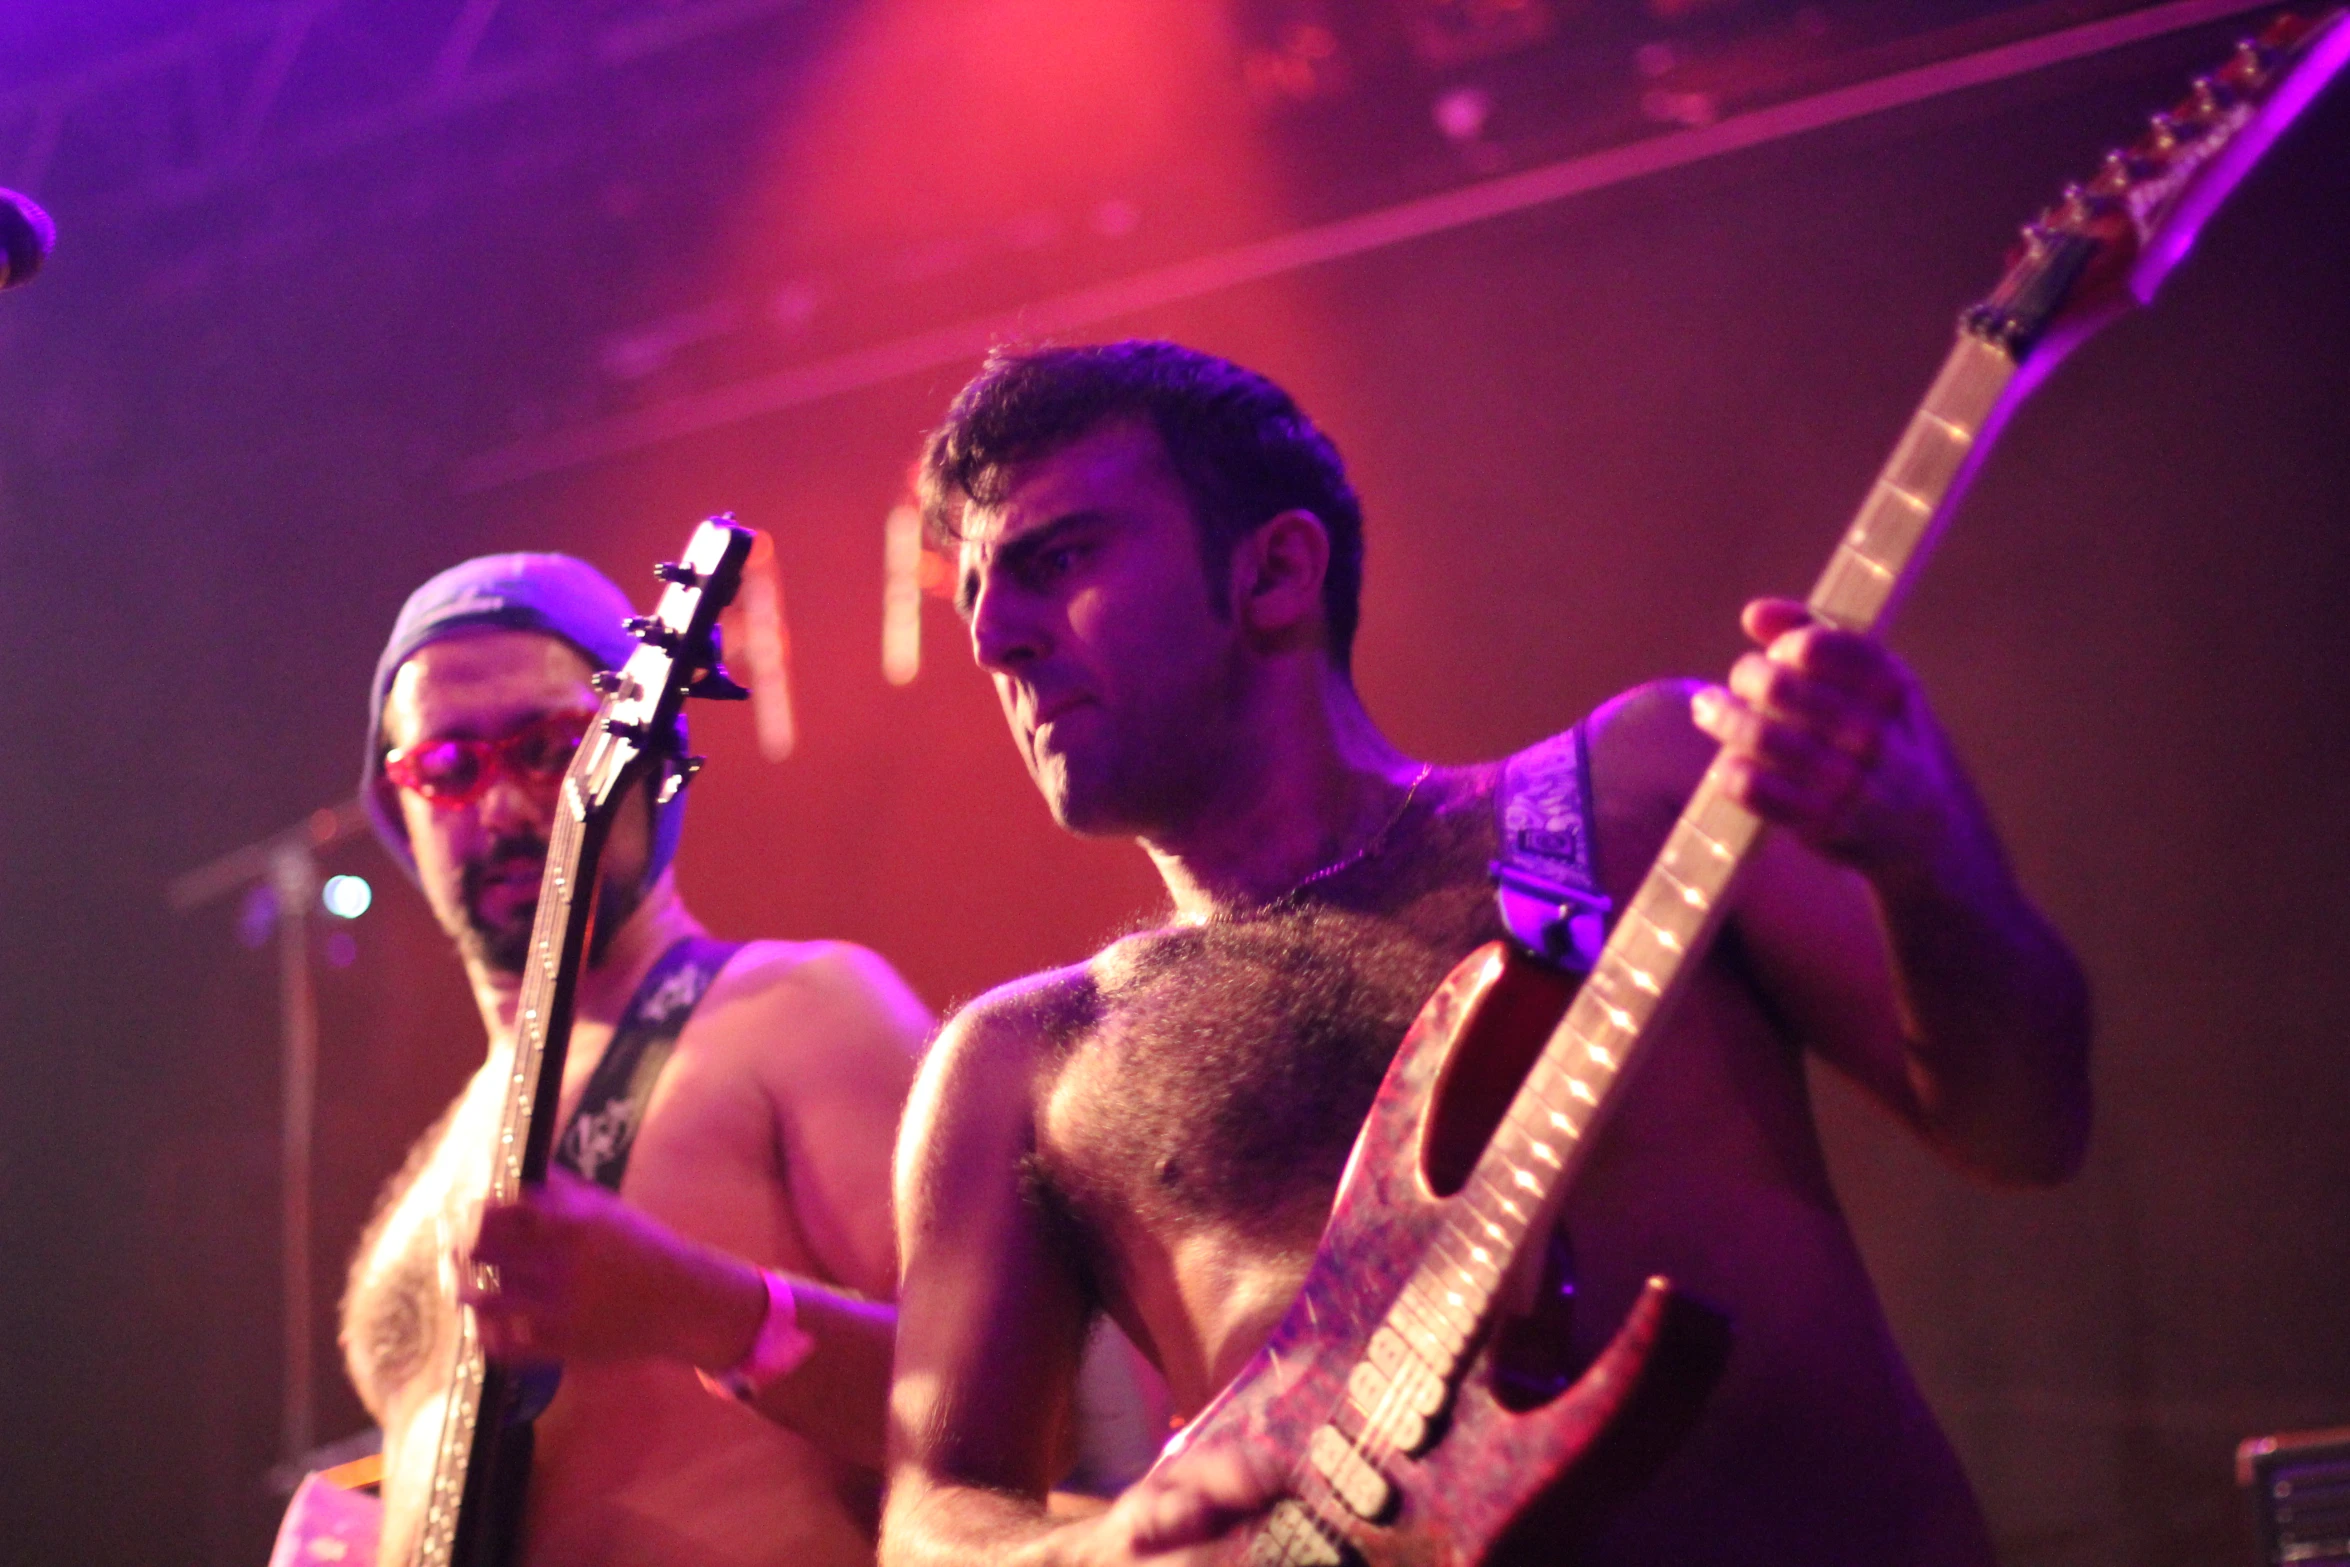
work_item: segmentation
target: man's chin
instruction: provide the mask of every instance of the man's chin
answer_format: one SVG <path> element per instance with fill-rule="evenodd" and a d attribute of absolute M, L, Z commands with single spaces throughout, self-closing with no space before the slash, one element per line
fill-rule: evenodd
<path fill-rule="evenodd" d="M 473 963 L 492 972 L 519 977 L 524 973 L 530 959 L 535 913 L 534 908 L 524 914 L 520 922 L 491 923 L 471 918 L 457 938 L 465 954 Z"/>
<path fill-rule="evenodd" d="M 1039 781 L 1040 791 L 1057 826 L 1074 835 L 1091 838 L 1121 838 L 1138 836 L 1142 828 L 1108 791 L 1075 787 L 1065 773 Z"/>

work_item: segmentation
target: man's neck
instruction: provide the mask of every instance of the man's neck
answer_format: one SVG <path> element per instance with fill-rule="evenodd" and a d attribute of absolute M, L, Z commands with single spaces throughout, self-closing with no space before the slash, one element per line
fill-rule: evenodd
<path fill-rule="evenodd" d="M 1393 819 L 1420 769 L 1378 731 L 1346 676 L 1327 670 L 1287 693 L 1277 688 L 1244 719 L 1235 762 L 1181 825 L 1141 837 L 1170 892 L 1179 919 L 1196 922 L 1273 902 L 1373 845 Z"/>
<path fill-rule="evenodd" d="M 573 1014 L 575 1022 L 616 1024 L 642 980 L 662 954 L 683 937 L 706 933 L 678 898 L 672 880 L 665 874 L 591 963 L 583 968 L 574 993 Z M 511 1037 L 523 977 L 469 965 L 469 978 L 486 1027 L 494 1041 Z"/>

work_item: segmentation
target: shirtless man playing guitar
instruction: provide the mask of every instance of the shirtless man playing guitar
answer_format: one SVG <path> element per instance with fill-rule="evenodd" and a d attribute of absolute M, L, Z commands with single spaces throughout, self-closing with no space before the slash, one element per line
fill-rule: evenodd
<path fill-rule="evenodd" d="M 1464 954 L 1501 933 L 1491 872 L 1497 766 L 1432 767 L 1399 753 L 1363 709 L 1347 671 L 1362 565 L 1360 512 L 1334 450 L 1276 386 L 1234 365 L 1164 343 L 1000 353 L 956 400 L 923 465 L 931 525 L 958 555 L 959 602 L 1024 759 L 1058 822 L 1076 833 L 1135 837 L 1158 865 L 1173 903 L 1166 921 L 1074 967 L 1007 984 L 962 1010 L 930 1052 L 911 1099 L 897 1171 L 902 1274 L 883 1561 L 893 1565 L 1234 1560 L 1228 1528 L 1263 1507 L 1277 1478 L 1223 1455 L 1173 1460 L 1096 1516 L 1056 1521 L 1040 1505 L 1088 1316 L 1106 1310 L 1159 1365 L 1189 1415 L 1249 1361 L 1297 1292 L 1370 1097 L 1420 1003 Z M 1577 1548 L 1588 1562 L 1983 1566 L 1992 1551 L 1970 1487 L 1901 1360 L 1827 1180 L 1804 1081 L 1806 1051 L 1848 1076 L 1954 1164 L 1996 1183 L 2060 1181 L 2081 1160 L 2089 1122 L 2087 990 L 2069 950 L 2027 901 L 1912 674 L 1877 642 L 1809 623 L 1801 605 L 1764 599 L 1743 620 L 1757 645 L 1718 687 L 1655 683 L 1608 702 L 1585 727 L 1597 875 L 1620 909 L 1722 742 L 1731 793 L 1771 823 L 1718 939 L 1568 1193 L 1564 1217 L 1577 1265 L 1572 1349 L 1600 1345 L 1652 1273 L 1728 1315 L 1736 1342 L 1697 1424 L 1675 1452 Z"/>
<path fill-rule="evenodd" d="M 618 1192 L 565 1176 L 483 1220 L 477 1254 L 502 1270 L 494 1293 L 468 1293 L 486 1350 L 513 1361 L 562 1361 L 561 1385 L 538 1420 L 517 1560 L 524 1563 L 832 1567 L 870 1561 L 891 1329 L 895 1266 L 886 1162 L 928 1015 L 895 974 L 874 954 L 834 942 L 713 944 L 679 898 L 670 866 L 683 798 L 654 808 L 640 789 L 622 801 L 601 866 L 597 921 L 577 993 L 558 1124 L 579 1131 L 573 1112 L 641 989 L 667 1004 L 634 1010 L 687 1018 L 638 1113 L 615 1099 L 571 1160 L 607 1177 L 634 1122 Z M 386 1431 L 385 1513 L 379 1561 L 409 1563 L 432 1473 L 458 1315 L 456 1253 L 474 1244 L 559 780 L 599 701 L 589 676 L 626 658 L 628 600 L 584 563 L 554 555 L 507 555 L 466 562 L 421 587 L 405 609 L 376 676 L 363 793 L 386 847 L 413 871 L 462 959 L 489 1037 L 488 1059 L 388 1192 L 352 1267 L 342 1334 L 353 1380 Z M 784 1273 L 796 1326 L 814 1345 L 789 1375 L 735 1378 L 768 1420 L 698 1386 L 693 1369 L 743 1371 L 777 1311 L 760 1266 Z"/>

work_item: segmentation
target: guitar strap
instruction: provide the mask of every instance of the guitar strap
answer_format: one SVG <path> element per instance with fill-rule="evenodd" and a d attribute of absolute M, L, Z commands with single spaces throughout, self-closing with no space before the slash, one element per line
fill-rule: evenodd
<path fill-rule="evenodd" d="M 1532 953 L 1570 972 L 1589 973 L 1604 945 L 1611 902 L 1600 889 L 1595 867 L 1586 722 L 1507 758 L 1495 795 L 1500 856 L 1491 866 L 1504 928 Z"/>
<path fill-rule="evenodd" d="M 580 1103 L 565 1128 L 553 1156 L 556 1163 L 617 1193 L 653 1091 L 689 1018 L 715 978 L 743 944 L 721 942 L 706 936 L 687 936 L 674 943 L 646 973 L 584 1089 Z"/>
<path fill-rule="evenodd" d="M 743 945 L 690 935 L 676 942 L 656 960 L 632 997 L 552 1155 L 552 1162 L 617 1194 L 647 1106 L 684 1026 L 720 971 Z M 502 1466 L 502 1473 L 526 1472 L 530 1422 L 549 1405 L 560 1384 L 560 1368 L 550 1366 L 518 1371 L 509 1439 L 518 1442 L 523 1461 Z"/>

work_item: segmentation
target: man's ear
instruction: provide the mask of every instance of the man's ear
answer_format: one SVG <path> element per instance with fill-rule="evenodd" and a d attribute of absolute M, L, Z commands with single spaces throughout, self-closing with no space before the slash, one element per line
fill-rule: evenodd
<path fill-rule="evenodd" d="M 1303 508 L 1281 512 L 1241 540 L 1233 555 L 1230 581 L 1235 615 L 1246 630 L 1270 638 L 1285 638 L 1320 621 L 1323 613 L 1323 588 L 1331 554 L 1327 528 L 1315 514 Z"/>

